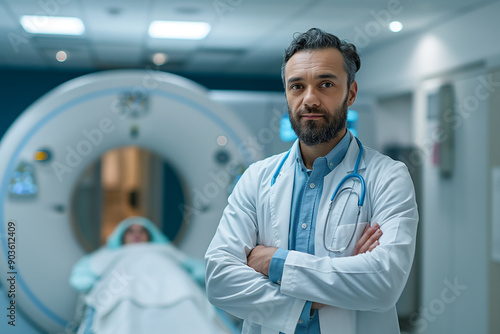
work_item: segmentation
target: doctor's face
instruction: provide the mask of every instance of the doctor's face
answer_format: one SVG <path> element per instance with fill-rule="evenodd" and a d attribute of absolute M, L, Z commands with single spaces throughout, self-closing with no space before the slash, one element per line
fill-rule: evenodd
<path fill-rule="evenodd" d="M 341 138 L 345 132 L 348 106 L 352 105 L 355 99 L 357 91 L 357 85 L 355 81 L 348 88 L 347 81 L 347 73 L 344 68 L 343 55 L 336 48 L 326 48 L 317 50 L 305 50 L 295 53 L 286 64 L 285 71 L 286 94 L 291 124 L 300 141 L 306 145 L 311 146 Z"/>
<path fill-rule="evenodd" d="M 146 228 L 140 225 L 136 224 L 131 224 L 125 231 L 123 237 L 123 244 L 127 244 L 144 242 L 148 242 L 150 239 L 149 233 Z"/>

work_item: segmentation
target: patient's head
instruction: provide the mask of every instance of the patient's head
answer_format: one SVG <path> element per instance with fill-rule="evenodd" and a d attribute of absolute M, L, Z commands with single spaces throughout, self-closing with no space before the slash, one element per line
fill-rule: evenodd
<path fill-rule="evenodd" d="M 122 238 L 122 244 L 127 244 L 136 243 L 147 242 L 151 240 L 151 237 L 149 232 L 145 227 L 138 224 L 131 224 L 125 231 Z"/>
<path fill-rule="evenodd" d="M 134 244 L 146 242 L 157 244 L 168 244 L 170 241 L 154 223 L 145 217 L 133 216 L 122 220 L 114 230 L 108 237 L 106 243 L 106 247 L 109 249 L 118 249 L 127 244 Z"/>

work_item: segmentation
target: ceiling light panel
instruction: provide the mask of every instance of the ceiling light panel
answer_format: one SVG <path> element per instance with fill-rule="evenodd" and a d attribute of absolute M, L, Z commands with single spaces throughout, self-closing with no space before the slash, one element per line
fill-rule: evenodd
<path fill-rule="evenodd" d="M 44 34 L 67 35 L 83 35 L 85 28 L 83 22 L 79 18 L 75 17 L 46 16 L 30 15 L 24 15 L 20 18 L 20 22 L 26 32 L 34 34 Z"/>
<path fill-rule="evenodd" d="M 154 38 L 199 40 L 205 38 L 210 31 L 211 27 L 209 23 L 205 22 L 177 21 L 153 21 L 150 26 L 148 32 L 150 37 Z"/>

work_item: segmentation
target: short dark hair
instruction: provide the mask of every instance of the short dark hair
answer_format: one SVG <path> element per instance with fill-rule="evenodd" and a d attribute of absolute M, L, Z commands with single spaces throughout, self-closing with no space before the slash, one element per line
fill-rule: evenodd
<path fill-rule="evenodd" d="M 355 45 L 339 39 L 337 36 L 325 32 L 317 28 L 310 28 L 307 32 L 294 36 L 294 38 L 284 53 L 284 56 L 281 67 L 281 73 L 283 84 L 286 91 L 285 74 L 285 67 L 290 58 L 297 52 L 304 50 L 316 50 L 328 48 L 335 48 L 342 54 L 344 61 L 344 68 L 348 76 L 348 88 L 355 78 L 355 74 L 359 69 L 361 65 L 360 58 Z"/>

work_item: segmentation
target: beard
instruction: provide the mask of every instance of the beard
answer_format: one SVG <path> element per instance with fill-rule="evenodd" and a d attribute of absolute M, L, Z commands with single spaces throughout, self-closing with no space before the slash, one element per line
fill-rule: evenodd
<path fill-rule="evenodd" d="M 289 116 L 292 128 L 301 142 L 308 146 L 313 146 L 321 143 L 330 141 L 338 136 L 342 130 L 346 127 L 348 106 L 347 105 L 348 96 L 347 95 L 343 103 L 343 104 L 335 109 L 332 114 L 328 113 L 327 111 L 316 108 L 309 108 L 307 107 L 299 109 L 294 115 L 288 107 Z M 322 125 L 319 120 L 306 120 L 301 122 L 300 116 L 307 113 L 320 114 L 325 118 Z"/>

